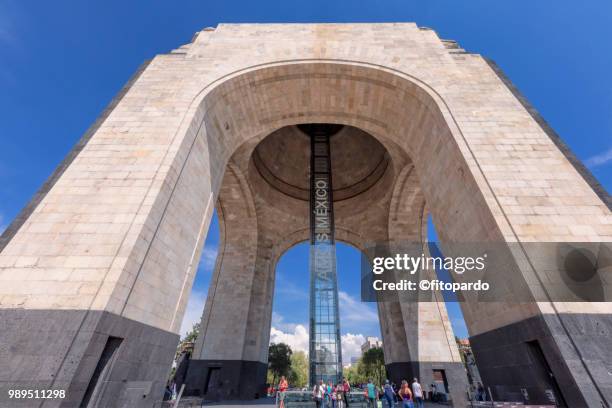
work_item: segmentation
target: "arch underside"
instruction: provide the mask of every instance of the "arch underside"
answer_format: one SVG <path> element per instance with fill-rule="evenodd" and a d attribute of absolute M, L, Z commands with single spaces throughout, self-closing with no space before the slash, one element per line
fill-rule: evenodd
<path fill-rule="evenodd" d="M 200 388 L 211 365 L 225 364 L 225 369 L 240 364 L 240 368 L 234 368 L 234 377 L 226 380 L 231 384 L 240 384 L 236 372 L 249 377 L 265 372 L 271 323 L 275 265 L 285 251 L 310 237 L 308 207 L 301 196 L 269 182 L 255 166 L 262 159 L 254 154 L 257 150 L 253 143 L 245 143 L 230 159 L 222 181 L 217 204 L 221 232 L 219 253 L 201 324 L 202 332 L 197 341 L 186 380 L 188 393 L 196 394 L 204 391 Z M 367 190 L 335 202 L 336 239 L 350 244 L 363 252 L 372 254 L 368 248 L 393 240 L 426 243 L 426 223 L 425 202 L 412 162 L 403 151 L 386 152 L 390 160 L 383 173 Z M 387 367 L 392 380 L 400 382 L 405 376 L 415 376 L 433 382 L 432 367 L 445 370 L 456 390 L 465 388 L 459 356 L 443 301 L 419 305 L 402 304 L 399 299 L 377 303 Z M 233 392 L 248 396 L 257 391 L 256 383 L 250 382 L 238 389 L 227 389 L 228 394 L 215 396 L 220 399 L 231 397 Z M 429 315 L 427 321 L 420 321 L 419 316 Z M 356 279 L 361 279 L 359 271 L 354 271 Z M 290 151 L 283 150 L 283 155 L 292 155 Z M 285 137 L 298 137 L 289 133 Z"/>
<path fill-rule="evenodd" d="M 215 168 L 222 168 L 227 161 L 240 168 L 249 185 L 257 215 L 258 239 L 266 243 L 266 273 L 271 284 L 265 290 L 254 288 L 250 305 L 265 304 L 265 310 L 257 313 L 259 323 L 247 325 L 245 338 L 249 341 L 240 352 L 243 359 L 265 364 L 271 305 L 262 300 L 272 298 L 274 263 L 287 248 L 308 238 L 307 203 L 274 188 L 253 166 L 252 151 L 267 135 L 281 128 L 302 123 L 334 123 L 356 127 L 370 134 L 384 146 L 391 159 L 384 176 L 364 193 L 337 203 L 336 210 L 338 239 L 363 249 L 373 242 L 393 240 L 422 242 L 425 205 L 436 221 L 442 242 L 478 242 L 505 241 L 508 233 L 495 215 L 498 211 L 487 198 L 492 192 L 483 184 L 456 126 L 436 95 L 405 78 L 364 66 L 320 63 L 316 64 L 303 63 L 269 67 L 231 79 L 216 88 L 203 100 L 205 131 Z M 378 306 L 389 374 L 397 381 L 408 374 L 430 382 L 433 370 L 442 370 L 453 385 L 450 389 L 455 402 L 465 397 L 465 379 L 454 337 L 442 299 L 436 302 L 381 302 Z M 528 321 L 540 313 L 537 304 L 489 304 L 469 304 L 463 313 L 472 336 L 515 322 Z M 213 182 L 224 187 L 220 172 Z M 202 353 L 206 354 L 206 342 L 204 338 Z M 220 355 L 211 348 L 210 355 Z M 208 97 L 216 102 L 207 104 Z"/>
<path fill-rule="evenodd" d="M 227 382 L 237 384 L 236 376 L 262 371 L 267 359 L 275 262 L 286 249 L 308 238 L 309 230 L 307 202 L 272 185 L 261 172 L 252 154 L 267 135 L 284 127 L 304 123 L 335 123 L 357 127 L 376 138 L 386 149 L 390 161 L 380 179 L 361 194 L 335 203 L 335 217 L 337 238 L 363 250 L 375 243 L 397 240 L 423 242 L 425 207 L 423 185 L 432 199 L 430 211 L 435 212 L 443 204 L 444 186 L 439 183 L 428 184 L 422 178 L 435 171 L 423 156 L 448 154 L 456 157 L 452 165 L 460 169 L 464 160 L 455 149 L 457 145 L 437 106 L 421 88 L 408 81 L 401 81 L 392 75 L 368 68 L 335 64 L 299 64 L 261 69 L 250 79 L 241 77 L 216 87 L 201 105 L 207 108 L 202 115 L 212 160 L 217 160 L 211 168 L 221 168 L 228 162 L 228 171 L 213 176 L 214 185 L 220 184 L 218 206 L 226 219 L 226 202 L 249 203 L 255 214 L 232 216 L 236 225 L 235 238 L 228 236 L 227 224 L 224 228 L 224 247 L 234 239 L 239 246 L 245 245 L 245 230 L 257 229 L 256 239 L 249 240 L 251 251 L 243 251 L 242 258 L 250 258 L 249 268 L 261 264 L 265 270 L 255 270 L 250 293 L 246 296 L 229 295 L 222 301 L 211 288 L 201 327 L 209 327 L 198 341 L 194 355 L 203 365 L 190 383 L 201 384 L 209 365 L 223 359 L 251 367 L 234 370 Z M 464 397 L 465 382 L 452 330 L 442 301 L 412 305 L 398 301 L 379 303 L 378 308 L 388 369 L 398 383 L 404 376 L 417 376 L 426 381 L 432 379 L 432 368 L 444 369 L 451 380 L 454 400 L 459 401 Z M 227 323 L 244 329 L 240 344 L 231 347 L 224 340 Z M 232 266 L 217 263 L 214 281 L 220 276 L 232 281 Z M 464 182 L 469 173 L 453 170 L 445 175 L 445 182 Z M 454 197 L 458 203 L 478 199 L 465 188 Z M 210 315 L 218 311 L 219 329 L 210 332 Z M 247 395 L 254 390 L 226 388 L 224 398 L 236 393 Z M 449 228 L 446 236 L 466 237 Z M 232 258 L 244 272 L 245 261 L 237 262 L 235 253 Z M 480 233 L 489 238 L 491 230 L 483 227 Z M 452 217 L 454 224 L 468 221 Z M 449 218 L 444 212 L 437 217 L 442 220 Z M 238 298 L 242 299 L 243 307 L 235 306 Z M 466 225 L 454 225 L 459 229 L 467 229 Z"/>

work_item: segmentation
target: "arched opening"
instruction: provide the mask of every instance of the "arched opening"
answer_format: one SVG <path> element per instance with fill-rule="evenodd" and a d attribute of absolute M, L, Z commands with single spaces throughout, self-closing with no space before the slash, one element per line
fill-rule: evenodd
<path fill-rule="evenodd" d="M 199 333 L 199 327 L 208 290 L 216 262 L 219 249 L 220 238 L 219 223 L 218 217 L 215 210 L 213 215 L 202 251 L 196 274 L 180 329 L 181 343 L 179 346 L 179 352 L 187 349 L 192 353 L 195 339 Z"/>
<path fill-rule="evenodd" d="M 299 208 L 301 189 L 269 171 L 271 164 L 255 163 L 252 157 L 260 142 L 274 132 L 305 123 L 330 123 L 361 130 L 373 137 L 389 154 L 394 182 L 386 186 L 382 177 L 364 192 L 386 194 L 386 200 L 368 202 L 362 207 L 374 217 L 351 218 L 348 204 L 347 223 L 354 222 L 348 229 L 337 228 L 347 242 L 360 244 L 368 240 L 413 239 L 423 243 L 423 215 L 430 212 L 443 228 L 438 231 L 441 242 L 516 240 L 516 232 L 511 228 L 475 156 L 442 99 L 426 84 L 401 73 L 361 64 L 324 62 L 301 62 L 259 67 L 232 75 L 201 94 L 192 104 L 190 120 L 185 121 L 186 138 L 179 147 L 183 168 L 199 168 L 194 174 L 206 174 L 197 192 L 216 202 L 225 238 L 212 282 L 203 318 L 201 342 L 195 349 L 208 379 L 215 370 L 225 371 L 227 377 L 218 379 L 220 398 L 258 395 L 262 384 L 247 383 L 238 378 L 265 378 L 269 333 L 261 328 L 270 327 L 272 317 L 273 267 L 275 259 L 289 246 L 304 239 L 308 232 L 305 218 L 281 210 Z M 394 350 L 386 350 L 387 368 L 399 376 L 405 373 L 425 378 L 445 369 L 458 379 L 459 357 L 442 302 L 408 307 L 400 303 L 379 306 L 383 338 L 391 338 Z M 472 335 L 490 332 L 500 326 L 523 321 L 539 313 L 538 304 L 499 303 L 475 304 L 464 310 L 465 321 Z M 253 193 L 253 185 L 278 195 L 278 200 Z M 466 396 L 463 386 L 450 388 L 457 402 Z M 422 348 L 425 333 L 435 333 L 433 342 Z M 278 231 L 287 225 L 304 227 L 288 231 Z M 422 316 L 437 316 L 435 320 L 418 319 Z M 417 321 L 419 330 L 407 330 Z M 261 208 L 267 209 L 267 215 L 260 217 Z M 198 383 L 208 383 L 204 378 L 195 378 Z M 409 344 L 419 345 L 411 350 Z"/>
<path fill-rule="evenodd" d="M 382 346 L 380 329 L 376 304 L 360 302 L 360 273 L 361 251 L 349 244 L 337 242 L 337 266 L 340 301 L 339 305 L 342 347 L 343 374 L 354 384 L 367 381 L 367 375 L 378 375 L 373 371 L 374 365 L 362 366 L 357 370 L 363 351 L 373 347 Z M 308 354 L 309 329 L 308 325 L 309 279 L 309 243 L 301 242 L 291 247 L 279 258 L 276 268 L 276 277 L 270 343 L 284 343 L 290 346 L 293 352 L 301 355 L 295 362 L 301 362 L 301 357 Z M 300 389 L 308 385 L 307 366 L 298 365 L 290 371 L 289 384 L 292 389 Z M 269 372 L 268 383 L 279 379 Z"/>
<path fill-rule="evenodd" d="M 227 80 L 210 91 L 202 100 L 197 117 L 205 119 L 197 129 L 189 155 L 198 154 L 208 157 L 212 192 L 217 192 L 217 207 L 223 239 L 202 322 L 202 333 L 196 344 L 194 354 L 203 363 L 202 376 L 196 382 L 205 383 L 220 360 L 237 367 L 230 370 L 259 376 L 266 370 L 269 333 L 272 317 L 272 296 L 275 285 L 274 262 L 286 249 L 308 237 L 307 180 L 307 141 L 297 124 L 334 123 L 342 126 L 331 139 L 332 151 L 340 151 L 335 175 L 341 182 L 334 185 L 337 239 L 362 247 L 368 242 L 402 238 L 416 239 L 421 237 L 425 190 L 431 195 L 442 194 L 457 173 L 442 177 L 431 168 L 428 159 L 447 153 L 457 156 L 456 164 L 461 166 L 463 159 L 444 119 L 429 95 L 413 83 L 388 72 L 356 65 L 314 63 L 262 68 Z M 409 351 L 409 343 L 419 344 L 425 329 L 413 329 L 420 313 L 398 304 L 378 306 L 385 346 L 387 367 L 396 379 L 431 371 L 418 363 L 423 357 L 415 345 Z M 445 311 L 437 306 L 440 321 L 435 330 L 441 333 L 447 351 L 440 359 L 433 350 L 427 360 L 439 364 L 455 364 L 452 336 L 444 326 Z M 235 395 L 256 395 L 259 384 L 233 384 L 223 390 L 223 398 Z M 445 212 L 453 210 L 434 201 L 431 208 Z M 422 174 L 427 179 L 429 171 L 437 183 L 423 185 Z M 306 81 L 311 85 L 292 88 L 296 81 Z M 470 200 L 475 198 L 461 191 L 457 194 Z M 371 104 L 374 95 L 381 104 Z M 454 390 L 463 393 L 461 385 Z M 420 159 L 413 163 L 411 155 Z M 455 219 L 450 224 L 465 221 Z"/>
<path fill-rule="evenodd" d="M 480 387 L 482 383 L 482 379 L 478 368 L 476 359 L 469 340 L 469 335 L 461 305 L 456 295 L 452 293 L 446 292 L 443 296 L 444 302 L 453 331 L 463 366 L 464 366 L 467 377 L 468 387 L 467 391 L 471 400 L 485 400 L 487 391 Z M 427 215 L 427 232 L 429 253 L 435 256 L 443 256 L 440 250 L 438 237 L 435 224 L 431 215 Z M 453 280 L 448 270 L 436 270 L 437 279 L 444 282 L 452 282 Z M 437 388 L 442 388 L 443 386 L 438 379 Z"/>
<path fill-rule="evenodd" d="M 206 365 L 201 371 L 207 373 L 198 382 L 206 382 L 215 368 L 208 365 L 214 355 L 216 365 L 220 355 L 239 356 L 248 362 L 248 370 L 260 372 L 266 368 L 269 338 L 275 315 L 272 310 L 273 289 L 279 287 L 274 272 L 274 266 L 283 253 L 309 236 L 308 210 L 310 141 L 302 125 L 283 126 L 264 136 L 242 143 L 230 158 L 220 189 L 217 206 L 222 234 L 220 256 L 209 293 L 201 327 L 202 333 L 195 347 L 195 356 Z M 413 162 L 404 151 L 388 140 L 384 144 L 371 134 L 357 127 L 345 124 L 337 126 L 330 143 L 334 184 L 334 201 L 337 239 L 362 248 L 369 242 L 403 239 L 422 240 L 424 201 Z M 415 362 L 422 358 L 418 348 L 425 329 L 419 329 L 419 311 L 397 304 L 377 305 L 385 353 L 385 362 L 392 379 L 398 383 L 411 375 L 429 377 L 432 370 Z M 246 318 L 243 333 L 237 332 L 238 342 L 234 348 L 224 337 L 215 337 L 215 333 L 232 331 L 236 321 Z M 436 351 L 427 358 L 439 365 L 453 365 L 453 341 L 441 345 L 450 349 L 439 358 Z M 438 304 L 439 322 L 436 327 L 446 341 L 449 335 L 444 327 L 445 310 Z M 341 291 L 341 300 L 356 305 L 356 299 Z M 249 282 L 244 291 L 234 291 L 232 285 Z M 228 388 L 227 393 L 254 392 L 256 385 L 251 384 L 252 392 Z M 233 309 L 242 310 L 242 314 L 234 314 Z M 243 306 L 236 299 L 244 297 Z"/>
<path fill-rule="evenodd" d="M 219 218 L 216 211 L 214 211 L 201 253 L 191 290 L 187 297 L 186 309 L 181 322 L 179 334 L 179 341 L 167 382 L 175 385 L 171 390 L 172 398 L 176 398 L 179 391 L 176 386 L 184 383 L 189 367 L 189 363 L 193 356 L 196 341 L 201 332 L 201 321 L 208 292 L 215 265 L 217 261 L 221 236 L 219 224 Z"/>

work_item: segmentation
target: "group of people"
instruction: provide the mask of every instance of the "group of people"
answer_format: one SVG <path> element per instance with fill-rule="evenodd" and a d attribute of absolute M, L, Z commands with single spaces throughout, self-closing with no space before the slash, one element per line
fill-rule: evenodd
<path fill-rule="evenodd" d="M 370 408 L 377 408 L 378 401 L 385 401 L 387 407 L 392 408 L 396 406 L 396 401 L 403 408 L 424 408 L 424 393 L 422 387 L 415 377 L 410 385 L 406 380 L 402 381 L 401 386 L 397 388 L 386 379 L 382 387 L 377 387 L 371 379 L 362 387 Z M 312 390 L 312 396 L 315 402 L 317 408 L 349 408 L 349 402 L 348 396 L 351 389 L 351 385 L 345 377 L 340 383 L 334 385 L 331 381 L 327 384 L 322 380 L 315 384 Z M 289 386 L 285 377 L 283 376 L 278 384 L 279 398 L 279 408 L 285 408 L 285 400 L 286 392 Z"/>
<path fill-rule="evenodd" d="M 350 384 L 345 377 L 340 383 L 334 385 L 331 381 L 326 385 L 323 380 L 313 386 L 313 398 L 317 408 L 321 408 L 325 407 L 332 408 L 349 408 L 348 395 L 351 389 Z"/>
<path fill-rule="evenodd" d="M 365 391 L 370 407 L 376 408 L 378 400 L 382 400 L 386 402 L 387 407 L 391 408 L 395 407 L 396 401 L 401 404 L 401 408 L 422 408 L 424 405 L 424 396 L 422 388 L 417 378 L 414 378 L 411 385 L 405 380 L 402 381 L 401 385 L 398 389 L 387 380 L 380 389 L 375 385 L 371 379 L 365 386 Z"/>
<path fill-rule="evenodd" d="M 313 398 L 316 404 L 317 408 L 322 408 L 326 407 L 331 408 L 348 408 L 349 406 L 347 395 L 350 391 L 350 385 L 347 379 L 345 377 L 342 382 L 335 385 L 330 381 L 327 385 L 322 380 L 313 387 Z M 288 382 L 283 375 L 278 385 L 279 396 L 279 408 L 285 408 L 285 402 L 286 392 L 289 386 Z"/>
<path fill-rule="evenodd" d="M 397 390 L 387 379 L 381 388 L 377 387 L 371 379 L 363 388 L 369 407 L 376 408 L 379 400 L 384 400 L 389 408 L 395 407 L 396 401 L 400 403 L 402 408 L 423 408 L 424 404 L 424 396 L 422 388 L 416 377 L 410 386 L 406 380 L 403 380 L 401 386 Z M 351 388 L 349 382 L 345 378 L 342 382 L 334 386 L 331 382 L 326 386 L 323 379 L 313 387 L 313 396 L 317 408 L 348 408 L 348 394 Z"/>

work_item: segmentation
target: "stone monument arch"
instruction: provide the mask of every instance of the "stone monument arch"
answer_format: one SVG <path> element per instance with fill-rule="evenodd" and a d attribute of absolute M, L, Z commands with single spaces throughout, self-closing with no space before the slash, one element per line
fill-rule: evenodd
<path fill-rule="evenodd" d="M 286 153 L 285 167 L 301 158 L 299 124 L 328 123 L 343 125 L 345 142 L 337 146 L 362 159 L 339 164 L 354 177 L 365 163 L 370 171 L 346 181 L 343 199 L 336 204 L 338 238 L 361 248 L 369 241 L 388 238 L 421 239 L 423 214 L 430 212 L 443 242 L 611 242 L 610 198 L 490 61 L 439 38 L 434 31 L 408 23 L 391 24 L 224 24 L 198 33 L 189 45 L 156 57 L 141 68 L 2 236 L 0 259 L 1 344 L 7 346 L 0 356 L 3 396 L 8 388 L 66 388 L 68 399 L 39 401 L 41 406 L 104 406 L 111 402 L 128 406 L 151 406 L 160 398 L 178 340 L 178 332 L 214 206 L 221 219 L 223 241 L 202 319 L 202 329 L 187 380 L 193 390 L 231 399 L 255 396 L 265 376 L 276 259 L 288 246 L 307 237 L 307 204 L 302 198 L 303 186 L 286 178 L 301 168 L 272 168 Z M 568 406 L 602 406 L 612 399 L 606 368 L 610 363 L 610 338 L 599 327 L 612 327 L 609 302 L 470 303 L 463 310 L 484 382 L 499 399 L 512 399 L 527 388 L 534 399 L 542 399 L 550 386 L 542 376 L 528 375 L 543 367 L 552 372 Z M 378 305 L 389 374 L 427 377 L 434 370 L 445 370 L 453 400 L 460 405 L 465 384 L 458 373 L 458 355 L 442 302 L 419 303 L 415 314 L 414 305 L 394 301 Z M 530 275 L 529 262 L 516 258 L 518 274 Z M 540 350 L 536 359 L 528 350 Z"/>
<path fill-rule="evenodd" d="M 261 141 L 248 142 L 234 153 L 224 177 L 217 202 L 220 228 L 220 250 L 208 295 L 199 337 L 185 377 L 186 393 L 222 399 L 261 394 L 265 381 L 276 264 L 285 250 L 309 238 L 308 213 L 308 171 L 309 137 L 292 125 L 277 129 Z M 397 148 L 390 151 L 363 130 L 347 125 L 330 140 L 335 175 L 336 227 L 337 238 L 364 252 L 369 242 L 385 242 L 391 238 L 425 242 L 425 200 L 419 188 L 413 162 Z M 447 373 L 455 400 L 463 398 L 466 387 L 463 369 L 443 302 L 419 305 L 422 312 L 431 316 L 418 323 L 419 314 L 396 302 L 380 302 L 379 307 L 387 365 L 391 378 L 399 383 L 403 377 L 415 376 L 432 383 L 432 366 Z M 360 279 L 359 271 L 354 271 L 354 279 Z"/>

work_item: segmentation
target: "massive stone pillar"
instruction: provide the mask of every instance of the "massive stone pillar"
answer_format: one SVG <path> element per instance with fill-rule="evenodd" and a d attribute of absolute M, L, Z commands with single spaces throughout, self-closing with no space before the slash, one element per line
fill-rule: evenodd
<path fill-rule="evenodd" d="M 405 379 L 410 382 L 417 377 L 425 389 L 431 384 L 442 379 L 440 391 L 444 391 L 452 399 L 454 406 L 460 407 L 466 404 L 467 379 L 442 295 L 438 292 L 431 298 L 419 299 L 399 293 L 396 301 L 386 302 L 386 308 L 395 312 L 386 317 L 381 314 L 381 326 L 396 327 L 390 330 L 383 330 L 383 344 L 390 342 L 395 343 L 396 334 L 387 340 L 388 335 L 400 328 L 403 332 L 399 336 L 404 339 L 408 353 L 398 359 L 390 359 L 386 366 L 394 381 Z M 422 252 L 427 254 L 427 215 L 426 204 L 414 166 L 411 162 L 401 170 L 394 185 L 389 214 L 389 250 L 393 253 L 410 253 L 417 256 Z M 435 271 L 428 271 L 429 276 L 421 276 L 420 279 L 436 279 Z M 402 323 L 398 324 L 397 317 L 385 324 L 382 323 L 390 317 L 400 315 Z"/>
<path fill-rule="evenodd" d="M 150 94 L 146 71 L 131 81 L 4 234 L 0 256 L 0 367 L 0 406 L 104 406 L 149 407 L 160 400 L 179 338 L 178 331 L 214 205 L 206 141 L 192 134 L 187 144 L 172 145 L 175 119 L 146 114 L 152 107 L 170 103 L 165 96 Z M 65 390 L 65 398 L 30 400 L 7 400 L 8 389 Z M 126 125 L 127 117 L 140 125 Z M 137 94 L 150 96 L 138 99 Z"/>
<path fill-rule="evenodd" d="M 198 395 L 210 399 L 248 399 L 264 395 L 267 366 L 267 349 L 270 329 L 262 330 L 262 324 L 271 310 L 274 280 L 270 238 L 265 238 L 258 226 L 256 211 L 249 185 L 238 167 L 231 164 L 226 172 L 217 205 L 221 235 L 217 261 L 211 281 L 198 337 L 185 379 L 187 395 Z"/>

